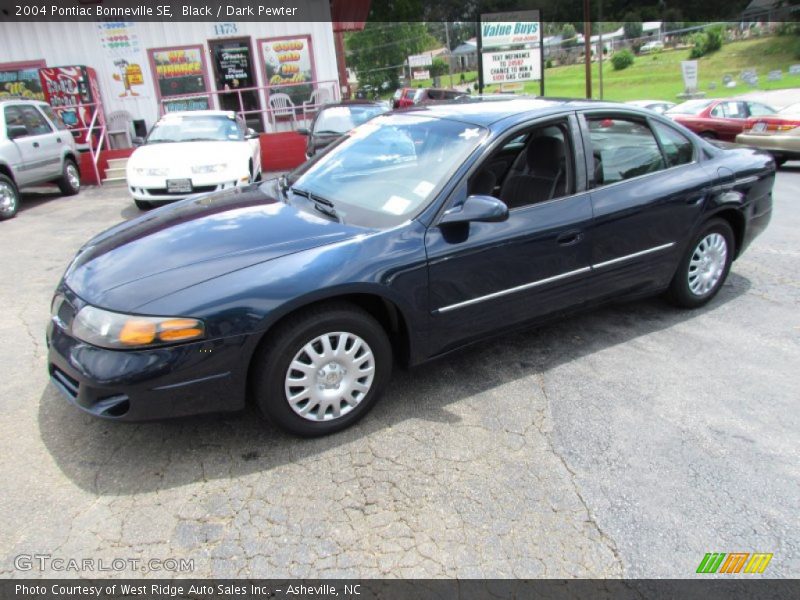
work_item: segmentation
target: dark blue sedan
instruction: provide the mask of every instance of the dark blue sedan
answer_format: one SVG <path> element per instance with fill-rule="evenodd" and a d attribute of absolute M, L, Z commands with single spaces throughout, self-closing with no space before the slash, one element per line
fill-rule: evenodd
<path fill-rule="evenodd" d="M 114 420 L 138 420 L 242 409 L 248 396 L 273 422 L 300 435 L 319 435 L 342 429 L 366 414 L 388 382 L 395 359 L 411 366 L 480 339 L 608 300 L 666 293 L 675 303 L 691 309 L 710 301 L 722 286 L 732 263 L 770 221 L 775 167 L 772 157 L 749 149 L 716 147 L 656 113 L 615 103 L 523 99 L 438 105 L 376 117 L 286 177 L 243 188 L 187 199 L 117 226 L 89 241 L 73 260 L 56 291 L 47 335 L 51 379 L 76 406 L 94 415 Z"/>

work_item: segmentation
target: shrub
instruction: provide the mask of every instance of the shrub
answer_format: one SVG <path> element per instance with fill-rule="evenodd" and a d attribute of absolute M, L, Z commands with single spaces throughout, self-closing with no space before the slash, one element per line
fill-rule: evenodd
<path fill-rule="evenodd" d="M 553 63 L 551 59 L 547 59 L 545 64 L 545 68 L 548 69 L 553 68 Z"/>
<path fill-rule="evenodd" d="M 689 57 L 693 59 L 705 56 L 720 49 L 723 42 L 723 32 L 721 28 L 713 28 L 704 32 L 693 35 L 693 47 Z"/>
<path fill-rule="evenodd" d="M 615 53 L 611 58 L 613 69 L 619 71 L 631 66 L 634 62 L 634 55 L 629 49 L 624 49 Z"/>

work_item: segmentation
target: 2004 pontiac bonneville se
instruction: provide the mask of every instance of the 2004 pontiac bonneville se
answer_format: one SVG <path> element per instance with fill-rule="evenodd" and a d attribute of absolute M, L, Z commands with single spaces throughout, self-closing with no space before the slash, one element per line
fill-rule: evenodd
<path fill-rule="evenodd" d="M 263 412 L 283 428 L 304 436 L 330 433 L 352 424 L 369 410 L 389 380 L 394 359 L 413 365 L 481 338 L 591 304 L 664 292 L 681 307 L 697 307 L 711 300 L 725 280 L 732 262 L 770 221 L 775 168 L 773 158 L 750 149 L 720 149 L 655 113 L 617 104 L 520 98 L 433 106 L 377 117 L 283 179 L 184 200 L 110 229 L 89 241 L 72 261 L 56 291 L 47 335 L 51 379 L 75 405 L 94 415 L 117 420 L 138 420 L 244 408 L 246 391 Z"/>

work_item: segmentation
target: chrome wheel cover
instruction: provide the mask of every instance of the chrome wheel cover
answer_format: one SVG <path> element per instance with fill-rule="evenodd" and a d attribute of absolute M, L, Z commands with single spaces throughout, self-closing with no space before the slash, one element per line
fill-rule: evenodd
<path fill-rule="evenodd" d="M 73 190 L 80 190 L 80 180 L 79 175 L 77 169 L 74 164 L 68 163 L 65 168 L 66 176 L 67 181 Z"/>
<path fill-rule="evenodd" d="M 17 195 L 13 187 L 5 181 L 0 181 L 0 213 L 5 214 L 9 214 L 13 212 L 18 201 Z"/>
<path fill-rule="evenodd" d="M 690 291 L 697 296 L 705 296 L 714 289 L 720 280 L 726 265 L 728 251 L 726 239 L 720 233 L 710 233 L 701 240 L 695 248 L 689 263 L 688 274 L 688 283 Z"/>
<path fill-rule="evenodd" d="M 334 420 L 346 415 L 359 405 L 371 389 L 375 374 L 374 356 L 370 347 L 361 337 L 349 332 L 331 332 L 319 336 L 310 341 L 295 355 L 288 368 L 285 378 L 285 398 L 294 412 L 305 419 L 316 422 Z"/>

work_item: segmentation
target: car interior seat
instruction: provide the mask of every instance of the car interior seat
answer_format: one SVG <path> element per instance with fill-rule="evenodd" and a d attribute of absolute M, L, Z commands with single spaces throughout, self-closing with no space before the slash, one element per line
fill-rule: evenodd
<path fill-rule="evenodd" d="M 495 174 L 491 170 L 485 169 L 481 169 L 472 179 L 469 188 L 469 193 L 475 195 L 491 195 L 493 194 L 497 179 Z"/>
<path fill-rule="evenodd" d="M 532 139 L 525 151 L 526 170 L 520 174 L 510 174 L 502 186 L 500 197 L 510 208 L 514 208 L 548 200 L 564 194 L 566 186 L 565 159 L 564 143 L 560 139 L 552 137 L 542 137 Z"/>

